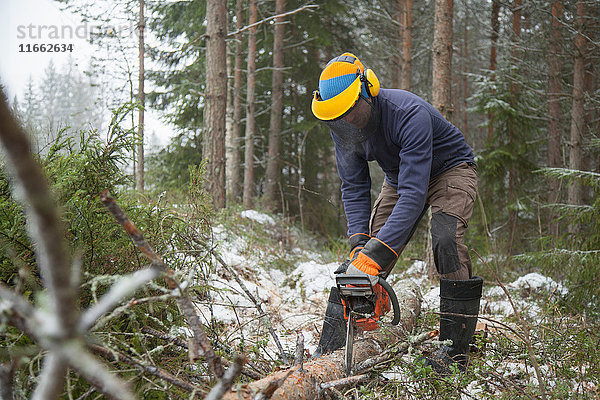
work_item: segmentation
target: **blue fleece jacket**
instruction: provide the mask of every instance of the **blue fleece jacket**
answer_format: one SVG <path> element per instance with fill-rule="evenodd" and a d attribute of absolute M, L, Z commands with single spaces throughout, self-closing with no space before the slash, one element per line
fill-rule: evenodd
<path fill-rule="evenodd" d="M 434 107 L 416 95 L 403 90 L 393 89 L 381 89 L 375 100 L 381 113 L 381 122 L 378 130 L 366 141 L 357 145 L 350 146 L 343 143 L 333 134 L 338 172 L 341 179 L 342 198 L 348 223 L 348 236 L 358 233 L 369 233 L 369 219 L 371 211 L 370 189 L 371 185 L 368 162 L 375 160 L 385 173 L 385 182 L 397 188 L 399 199 L 386 223 L 376 236 L 397 252 L 408 242 L 413 227 L 424 209 L 430 180 L 445 171 L 463 162 L 474 163 L 473 153 L 460 130 L 444 119 Z"/>

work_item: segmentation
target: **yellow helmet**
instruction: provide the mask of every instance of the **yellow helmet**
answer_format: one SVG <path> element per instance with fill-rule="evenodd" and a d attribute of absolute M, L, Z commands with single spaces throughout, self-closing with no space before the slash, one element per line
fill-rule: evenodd
<path fill-rule="evenodd" d="M 330 61 L 326 66 L 322 72 L 319 79 L 319 89 L 313 93 L 312 106 L 312 111 L 316 118 L 324 121 L 333 120 L 341 117 L 353 107 L 358 101 L 361 94 L 364 98 L 377 96 L 380 86 L 379 81 L 374 72 L 370 69 L 364 70 L 364 67 L 357 57 L 350 53 L 346 52 Z"/>

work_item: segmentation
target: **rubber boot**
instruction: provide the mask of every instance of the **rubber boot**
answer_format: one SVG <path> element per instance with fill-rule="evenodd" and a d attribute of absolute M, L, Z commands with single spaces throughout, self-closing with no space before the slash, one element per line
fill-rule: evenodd
<path fill-rule="evenodd" d="M 346 321 L 344 318 L 344 311 L 342 301 L 337 287 L 332 287 L 330 293 L 327 308 L 325 314 L 321 335 L 317 348 L 313 354 L 313 358 L 320 357 L 321 355 L 329 353 L 338 349 L 345 345 L 346 333 Z"/>
<path fill-rule="evenodd" d="M 453 340 L 451 345 L 443 345 L 433 354 L 425 359 L 425 365 L 431 365 L 434 371 L 441 375 L 451 375 L 450 365 L 456 364 L 459 370 L 464 372 L 467 367 L 469 346 L 476 327 L 483 282 L 481 277 L 473 277 L 468 280 L 460 281 L 440 279 L 440 341 Z"/>

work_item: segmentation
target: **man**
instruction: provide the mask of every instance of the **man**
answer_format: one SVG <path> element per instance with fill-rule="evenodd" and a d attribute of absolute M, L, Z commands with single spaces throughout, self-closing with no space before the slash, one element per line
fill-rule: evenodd
<path fill-rule="evenodd" d="M 440 340 L 452 339 L 452 344 L 443 346 L 424 361 L 438 372 L 446 375 L 454 362 L 462 371 L 466 368 L 469 344 L 475 330 L 482 288 L 482 278 L 472 276 L 471 260 L 463 239 L 473 208 L 477 187 L 476 166 L 472 152 L 460 130 L 444 119 L 436 109 L 419 97 L 407 91 L 381 88 L 373 70 L 365 69 L 357 57 L 349 52 L 330 60 L 322 72 L 312 102 L 312 113 L 330 128 L 335 147 L 336 162 L 341 182 L 342 198 L 347 219 L 351 264 L 345 263 L 335 273 L 364 274 L 376 285 L 379 276 L 387 277 L 427 208 L 432 207 L 431 232 L 435 265 L 440 276 Z M 336 288 L 332 288 L 317 354 L 335 350 L 343 345 L 345 337 L 345 324 L 342 304 Z M 379 196 L 371 210 L 370 192 L 371 184 L 368 161 L 376 160 L 385 173 L 385 180 Z"/>

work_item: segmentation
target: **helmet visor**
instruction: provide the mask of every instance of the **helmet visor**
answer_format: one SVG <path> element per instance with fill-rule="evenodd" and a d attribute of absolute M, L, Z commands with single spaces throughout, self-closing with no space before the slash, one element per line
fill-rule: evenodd
<path fill-rule="evenodd" d="M 355 105 L 343 115 L 335 120 L 321 121 L 330 128 L 334 135 L 342 142 L 347 145 L 354 145 L 362 143 L 375 133 L 379 126 L 379 111 L 372 101 L 367 101 L 361 96 Z"/>

